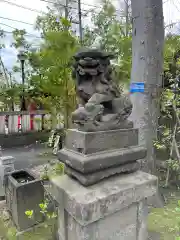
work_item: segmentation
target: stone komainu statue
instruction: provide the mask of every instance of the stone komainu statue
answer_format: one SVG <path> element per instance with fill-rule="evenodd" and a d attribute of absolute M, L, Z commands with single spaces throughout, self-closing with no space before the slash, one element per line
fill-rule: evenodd
<path fill-rule="evenodd" d="M 132 127 L 132 122 L 128 121 L 127 119 L 131 113 L 132 109 L 132 105 L 128 97 L 122 94 L 114 82 L 111 76 L 112 70 L 110 63 L 110 59 L 112 56 L 101 51 L 93 49 L 86 49 L 86 50 L 78 52 L 74 57 L 75 60 L 73 72 L 73 77 L 75 80 L 76 85 L 76 89 L 79 100 L 79 105 L 77 109 L 72 114 L 72 120 L 79 130 L 86 131 L 96 131 L 109 130 Z"/>

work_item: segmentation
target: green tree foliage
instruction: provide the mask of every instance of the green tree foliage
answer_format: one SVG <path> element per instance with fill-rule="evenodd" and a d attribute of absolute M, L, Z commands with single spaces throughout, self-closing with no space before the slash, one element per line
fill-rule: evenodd
<path fill-rule="evenodd" d="M 164 70 L 167 71 L 175 73 L 176 67 L 177 62 L 179 64 L 176 60 L 178 56 L 176 55 L 180 54 L 180 36 L 178 35 L 168 34 L 165 39 L 164 56 Z M 173 70 L 172 68 L 173 66 Z"/>
<path fill-rule="evenodd" d="M 42 93 L 42 95 L 37 96 L 36 99 L 38 98 L 43 104 L 49 110 L 56 115 L 57 111 L 62 113 L 64 117 L 66 128 L 68 125 L 68 120 L 70 114 L 74 108 L 76 103 L 74 83 L 71 77 L 71 68 L 72 58 L 75 53 L 77 49 L 77 40 L 69 29 L 70 25 L 69 21 L 63 18 L 58 18 L 50 13 L 46 15 L 38 18 L 37 23 L 37 28 L 42 31 L 43 42 L 41 45 L 39 50 L 33 53 L 29 56 L 32 69 L 32 73 L 30 81 L 30 84 L 36 92 Z"/>
<path fill-rule="evenodd" d="M 15 101 L 17 104 L 18 100 L 17 95 L 18 95 L 19 89 L 18 85 L 10 72 L 8 72 L 4 64 L 3 60 L 0 55 L 0 98 L 1 106 L 0 104 L 1 109 L 6 110 L 14 110 L 14 105 Z M 4 31 L 0 29 L 0 50 L 6 47 L 5 44 L 5 35 Z"/>
<path fill-rule="evenodd" d="M 27 40 L 25 34 L 26 36 L 26 30 L 22 29 L 24 30 L 15 29 L 13 32 L 13 41 L 11 45 L 11 46 L 17 48 L 15 49 L 23 48 L 24 50 L 28 50 L 30 47 L 30 45 Z"/>
<path fill-rule="evenodd" d="M 110 1 L 106 0 L 102 2 L 103 6 L 99 13 L 94 12 L 92 18 L 92 25 L 93 25 L 92 29 L 88 27 L 85 28 L 84 39 L 84 46 L 92 46 L 94 42 L 103 50 L 113 53 L 115 57 L 115 62 L 114 66 L 116 71 L 116 77 L 119 83 L 126 82 L 124 83 L 129 83 L 130 78 L 131 66 L 131 50 L 132 46 L 131 30 L 131 26 L 129 26 L 129 33 L 127 37 L 126 35 L 125 24 L 124 19 L 119 19 L 116 9 Z"/>
<path fill-rule="evenodd" d="M 161 115 L 159 121 L 159 126 L 158 130 L 159 136 L 159 141 L 155 142 L 155 146 L 157 149 L 158 158 L 162 159 L 161 158 L 162 154 L 166 157 L 166 161 L 168 169 L 166 175 L 166 181 L 165 185 L 167 186 L 169 184 L 169 180 L 175 179 L 179 173 L 180 165 L 180 157 L 178 144 L 180 125 L 179 121 L 180 113 L 180 79 L 180 36 L 170 34 L 166 36 L 164 50 L 164 81 L 163 90 L 161 96 Z"/>
<path fill-rule="evenodd" d="M 180 106 L 179 103 L 180 98 L 179 97 L 179 90 L 180 84 L 177 83 L 180 82 L 180 36 L 176 35 L 170 35 L 170 34 L 166 36 L 164 51 L 164 91 L 162 92 L 161 101 L 161 109 L 162 113 L 164 113 L 166 118 L 170 118 L 171 119 L 173 118 L 172 113 L 172 107 L 173 103 L 178 106 Z"/>

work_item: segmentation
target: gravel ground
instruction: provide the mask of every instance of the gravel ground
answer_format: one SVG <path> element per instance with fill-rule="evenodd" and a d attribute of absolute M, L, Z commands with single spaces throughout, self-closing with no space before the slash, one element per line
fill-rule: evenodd
<path fill-rule="evenodd" d="M 52 169 L 53 165 L 55 165 L 55 164 L 60 162 L 57 160 L 54 160 L 50 161 L 47 163 L 33 167 L 32 169 L 31 167 L 31 171 L 38 177 L 36 178 L 40 178 L 45 171 L 50 171 L 48 170 Z"/>

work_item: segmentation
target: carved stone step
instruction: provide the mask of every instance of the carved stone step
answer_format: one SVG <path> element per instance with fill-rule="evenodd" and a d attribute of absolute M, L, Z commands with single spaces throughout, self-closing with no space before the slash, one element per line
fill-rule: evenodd
<path fill-rule="evenodd" d="M 111 167 L 120 165 L 132 162 L 136 160 L 143 159 L 146 155 L 146 148 L 145 148 L 141 146 L 137 146 L 135 147 L 131 147 L 123 149 L 118 149 L 100 152 L 98 153 L 85 155 L 65 148 L 59 151 L 58 155 L 58 159 L 67 165 L 76 170 L 83 173 L 89 173 L 104 169 Z"/>
<path fill-rule="evenodd" d="M 95 184 L 100 181 L 106 178 L 113 176 L 117 174 L 128 173 L 134 172 L 140 169 L 140 165 L 137 161 L 121 165 L 114 167 L 109 168 L 94 172 L 95 173 L 83 174 L 69 167 L 67 167 L 65 168 L 65 172 L 70 176 L 78 180 L 81 184 L 85 186 L 89 186 Z"/>

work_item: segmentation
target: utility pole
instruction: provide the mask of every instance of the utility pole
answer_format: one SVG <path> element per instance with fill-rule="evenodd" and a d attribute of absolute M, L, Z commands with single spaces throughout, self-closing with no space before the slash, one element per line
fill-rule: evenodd
<path fill-rule="evenodd" d="M 83 34 L 82 21 L 82 17 L 81 4 L 81 0 L 78 0 L 78 9 L 79 23 L 79 27 L 80 41 L 81 46 L 82 44 L 83 38 Z"/>
<path fill-rule="evenodd" d="M 25 92 L 25 72 L 24 65 L 25 67 L 26 53 L 25 55 L 24 51 L 20 51 L 18 55 L 18 59 L 20 60 L 21 66 L 22 82 L 22 88 L 21 103 L 21 111 L 26 111 L 26 107 Z"/>
<path fill-rule="evenodd" d="M 125 22 L 126 20 L 125 25 L 125 35 L 128 36 L 129 34 L 129 9 L 130 5 L 129 0 L 124 0 L 125 6 L 125 18 L 126 18 Z"/>
<path fill-rule="evenodd" d="M 3 77 L 2 78 L 3 82 L 2 80 L 2 85 L 4 85 L 5 84 L 8 88 L 9 86 L 9 80 L 6 69 L 5 67 L 2 59 L 0 55 L 0 70 L 2 66 L 2 75 Z M 4 81 L 5 79 L 5 83 Z M 1 84 L 1 80 L 0 82 Z"/>
<path fill-rule="evenodd" d="M 65 7 L 65 18 L 68 19 L 69 12 L 68 9 L 69 0 L 66 0 Z"/>
<path fill-rule="evenodd" d="M 139 129 L 139 144 L 147 146 L 147 157 L 142 161 L 143 165 L 142 168 L 144 171 L 154 173 L 156 165 L 154 148 L 153 143 L 157 138 L 157 132 L 159 113 L 159 99 L 162 88 L 163 64 L 164 27 L 163 12 L 162 0 L 131 0 L 132 12 L 133 27 L 132 36 L 132 61 L 131 84 L 130 90 L 131 92 L 131 98 L 133 105 L 133 110 L 130 118 L 134 123 L 134 127 Z"/>

